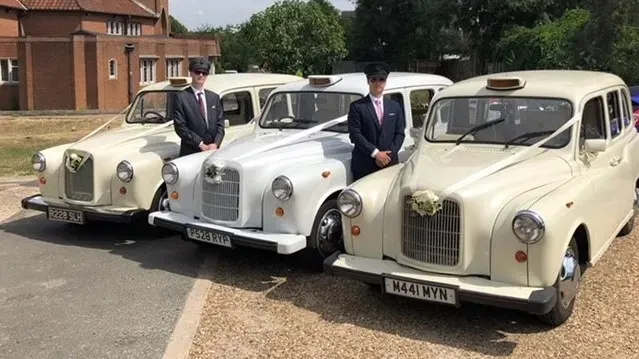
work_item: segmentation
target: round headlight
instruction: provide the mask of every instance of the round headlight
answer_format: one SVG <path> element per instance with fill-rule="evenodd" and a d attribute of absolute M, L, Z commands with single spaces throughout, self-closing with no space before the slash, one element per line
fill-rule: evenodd
<path fill-rule="evenodd" d="M 273 180 L 272 185 L 272 192 L 274 196 L 280 200 L 284 201 L 288 200 L 291 196 L 293 192 L 293 186 L 289 178 L 285 176 L 278 176 Z"/>
<path fill-rule="evenodd" d="M 168 184 L 173 184 L 177 182 L 179 175 L 178 169 L 176 165 L 174 163 L 170 162 L 165 164 L 164 164 L 161 171 L 163 180 Z"/>
<path fill-rule="evenodd" d="M 130 182 L 133 177 L 133 168 L 131 164 L 127 161 L 121 161 L 117 166 L 116 170 L 118 178 L 123 181 L 126 182 Z"/>
<path fill-rule="evenodd" d="M 35 171 L 42 172 L 46 169 L 46 161 L 44 155 L 42 155 L 39 151 L 32 156 L 32 166 Z"/>
<path fill-rule="evenodd" d="M 351 218 L 358 216 L 362 210 L 362 200 L 360 195 L 355 191 L 351 189 L 346 189 L 340 193 L 337 199 L 337 205 L 340 212 L 344 215 Z"/>
<path fill-rule="evenodd" d="M 512 226 L 514 233 L 522 243 L 529 244 L 535 243 L 541 239 L 545 232 L 545 226 L 543 220 L 536 212 L 525 210 L 517 213 L 513 220 Z"/>

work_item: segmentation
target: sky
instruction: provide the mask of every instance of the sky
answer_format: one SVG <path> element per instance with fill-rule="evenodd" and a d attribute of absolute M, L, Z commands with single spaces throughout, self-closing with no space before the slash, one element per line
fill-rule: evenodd
<path fill-rule="evenodd" d="M 194 30 L 201 25 L 222 26 L 237 24 L 241 23 L 249 19 L 252 14 L 259 12 L 274 4 L 276 0 L 169 0 L 169 10 L 170 14 L 183 24 L 190 30 Z M 329 0 L 334 6 L 340 10 L 354 10 L 354 5 L 351 0 Z"/>

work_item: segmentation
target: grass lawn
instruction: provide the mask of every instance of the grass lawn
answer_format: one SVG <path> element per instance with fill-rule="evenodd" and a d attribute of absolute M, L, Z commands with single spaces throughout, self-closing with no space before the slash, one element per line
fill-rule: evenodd
<path fill-rule="evenodd" d="M 32 175 L 31 157 L 36 151 L 62 144 L 76 141 L 111 119 L 115 115 L 89 115 L 85 116 L 33 117 L 0 117 L 0 176 L 11 176 Z M 117 125 L 118 120 L 111 123 Z"/>

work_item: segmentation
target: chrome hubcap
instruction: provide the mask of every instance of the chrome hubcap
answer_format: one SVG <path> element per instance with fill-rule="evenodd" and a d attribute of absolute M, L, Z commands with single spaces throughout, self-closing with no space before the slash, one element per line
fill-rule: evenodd
<path fill-rule="evenodd" d="M 323 257 L 325 257 L 333 253 L 338 250 L 343 238 L 341 224 L 341 215 L 337 209 L 331 209 L 324 214 L 320 221 L 317 233 L 318 236 L 317 241 L 318 250 Z"/>
<path fill-rule="evenodd" d="M 580 269 L 578 260 L 572 248 L 567 248 L 563 261 L 559 282 L 559 298 L 564 308 L 567 308 L 575 297 L 578 291 L 580 280 Z"/>

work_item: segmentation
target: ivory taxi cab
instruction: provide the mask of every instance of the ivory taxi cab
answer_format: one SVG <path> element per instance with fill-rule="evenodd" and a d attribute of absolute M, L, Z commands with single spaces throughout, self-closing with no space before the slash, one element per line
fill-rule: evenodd
<path fill-rule="evenodd" d="M 160 172 L 163 165 L 179 155 L 180 140 L 175 132 L 169 117 L 172 110 L 171 99 L 173 94 L 190 86 L 190 78 L 180 77 L 147 86 L 138 92 L 131 105 L 106 125 L 114 128 L 98 128 L 93 134 L 78 141 L 45 149 L 34 154 L 32 160 L 34 172 L 38 177 L 40 194 L 22 199 L 22 208 L 46 212 L 48 220 L 82 224 L 93 220 L 126 223 L 138 222 L 145 223 L 148 212 L 161 209 L 166 190 Z M 225 137 L 221 146 L 227 145 L 237 138 L 251 133 L 255 124 L 254 118 L 258 115 L 270 91 L 282 84 L 301 79 L 296 76 L 280 74 L 221 74 L 208 76 L 205 88 L 218 93 L 222 98 L 225 115 Z"/>
<path fill-rule="evenodd" d="M 326 274 L 364 281 L 386 293 L 455 307 L 466 301 L 525 311 L 554 326 L 563 324 L 571 315 L 584 271 L 600 259 L 616 236 L 631 233 L 637 208 L 637 183 L 639 176 L 639 141 L 634 127 L 628 88 L 618 76 L 605 73 L 577 71 L 525 71 L 482 76 L 459 82 L 435 94 L 429 110 L 427 124 L 416 136 L 417 149 L 405 164 L 382 170 L 353 183 L 338 196 L 337 201 L 342 217 L 345 252 L 336 252 L 324 261 Z"/>
<path fill-rule="evenodd" d="M 352 147 L 345 118 L 352 102 L 369 94 L 365 74 L 354 73 L 326 76 L 310 76 L 306 79 L 280 86 L 270 96 L 253 133 L 213 153 L 206 159 L 195 157 L 178 158 L 167 163 L 162 171 L 169 195 L 167 209 L 149 214 L 149 224 L 182 232 L 184 239 L 205 245 L 210 244 L 228 247 L 248 246 L 287 255 L 297 253 L 309 266 L 322 268 L 323 259 L 341 247 L 342 240 L 340 216 L 336 202 L 337 195 L 352 181 L 350 162 Z M 420 127 L 431 98 L 436 92 L 452 83 L 448 78 L 429 74 L 391 72 L 387 80 L 384 96 L 398 101 L 404 110 L 406 122 L 405 132 Z M 406 159 L 412 151 L 413 139 L 407 135 L 399 155 L 400 161 Z"/>

